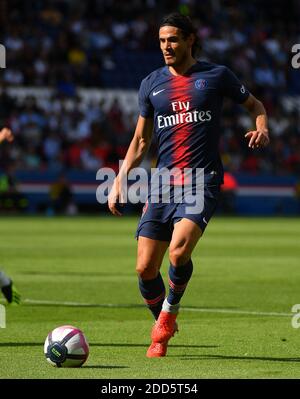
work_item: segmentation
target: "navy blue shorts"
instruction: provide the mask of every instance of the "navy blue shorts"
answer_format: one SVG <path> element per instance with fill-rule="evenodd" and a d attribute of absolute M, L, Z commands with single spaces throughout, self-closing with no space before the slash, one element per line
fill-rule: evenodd
<path fill-rule="evenodd" d="M 139 222 L 135 237 L 143 236 L 149 238 L 157 240 L 170 242 L 171 240 L 174 227 L 174 224 L 184 218 L 194 221 L 200 228 L 203 233 L 209 221 L 216 209 L 220 194 L 220 185 L 205 185 L 204 190 L 204 204 L 203 209 L 200 213 L 194 214 L 186 211 L 187 204 L 183 203 L 156 203 L 146 202 L 146 203 L 143 209 L 143 213 Z"/>

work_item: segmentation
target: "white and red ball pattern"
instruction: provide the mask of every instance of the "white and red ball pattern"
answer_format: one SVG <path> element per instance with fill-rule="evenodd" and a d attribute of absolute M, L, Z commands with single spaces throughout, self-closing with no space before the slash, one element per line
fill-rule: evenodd
<path fill-rule="evenodd" d="M 89 346 L 85 336 L 81 330 L 71 325 L 64 325 L 56 328 L 47 335 L 44 346 L 44 353 L 48 362 L 55 367 L 79 367 L 83 365 L 87 359 L 89 354 Z"/>

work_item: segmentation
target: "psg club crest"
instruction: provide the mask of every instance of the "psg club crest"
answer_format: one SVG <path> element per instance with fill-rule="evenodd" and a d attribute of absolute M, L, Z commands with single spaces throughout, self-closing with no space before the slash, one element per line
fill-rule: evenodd
<path fill-rule="evenodd" d="M 195 81 L 195 88 L 199 90 L 200 90 L 204 89 L 207 85 L 207 80 L 203 79 L 199 79 Z"/>

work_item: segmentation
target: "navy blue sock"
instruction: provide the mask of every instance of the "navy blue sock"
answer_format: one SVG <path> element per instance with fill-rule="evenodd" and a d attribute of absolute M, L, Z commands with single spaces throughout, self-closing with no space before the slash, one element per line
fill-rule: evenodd
<path fill-rule="evenodd" d="M 139 276 L 139 288 L 142 295 L 146 304 L 152 313 L 155 319 L 157 320 L 161 311 L 163 302 L 165 298 L 165 288 L 163 280 L 160 272 L 155 279 L 149 280 L 142 280 Z"/>
<path fill-rule="evenodd" d="M 167 298 L 167 302 L 171 305 L 175 305 L 179 303 L 185 291 L 188 281 L 189 281 L 193 271 L 193 264 L 191 258 L 187 263 L 181 266 L 174 267 L 171 263 L 169 269 L 169 294 Z"/>

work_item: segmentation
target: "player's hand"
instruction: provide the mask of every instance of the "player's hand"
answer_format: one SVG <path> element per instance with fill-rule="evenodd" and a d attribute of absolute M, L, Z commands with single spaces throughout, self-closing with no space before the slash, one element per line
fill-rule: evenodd
<path fill-rule="evenodd" d="M 124 204 L 120 203 L 120 197 L 121 199 L 119 184 L 116 178 L 108 197 L 108 205 L 109 209 L 113 215 L 118 216 L 122 216 L 122 212 L 121 214 L 119 207 L 121 206 L 124 206 Z"/>
<path fill-rule="evenodd" d="M 269 135 L 267 130 L 256 130 L 254 131 L 249 131 L 249 132 L 245 134 L 245 138 L 250 139 L 249 142 L 248 146 L 251 148 L 261 148 L 266 147 L 269 143 L 270 142 Z"/>
<path fill-rule="evenodd" d="M 0 132 L 0 143 L 5 140 L 9 141 L 7 142 L 12 142 L 14 138 L 12 131 L 8 128 L 2 128 Z"/>

